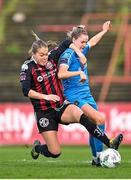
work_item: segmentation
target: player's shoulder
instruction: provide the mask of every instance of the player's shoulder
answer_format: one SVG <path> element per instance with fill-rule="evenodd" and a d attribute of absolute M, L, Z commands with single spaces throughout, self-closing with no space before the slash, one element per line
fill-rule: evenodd
<path fill-rule="evenodd" d="M 74 52 L 73 49 L 69 48 L 68 48 L 62 53 L 61 57 L 67 57 L 67 58 L 71 57 Z"/>
<path fill-rule="evenodd" d="M 64 53 L 68 53 L 71 54 L 75 51 L 71 48 L 67 48 L 64 52 Z"/>
<path fill-rule="evenodd" d="M 28 58 L 28 59 L 24 61 L 21 67 L 21 70 L 24 71 L 29 69 L 29 68 L 33 66 L 34 62 L 32 58 Z"/>
<path fill-rule="evenodd" d="M 26 59 L 23 64 L 24 64 L 28 65 L 33 63 L 34 60 L 30 57 L 31 58 Z"/>

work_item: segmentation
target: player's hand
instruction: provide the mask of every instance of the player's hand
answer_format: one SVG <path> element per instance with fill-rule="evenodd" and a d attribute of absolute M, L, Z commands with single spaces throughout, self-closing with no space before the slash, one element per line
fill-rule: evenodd
<path fill-rule="evenodd" d="M 83 65 L 86 64 L 87 60 L 87 59 L 84 54 L 81 53 L 80 57 L 79 55 L 80 61 Z"/>
<path fill-rule="evenodd" d="M 80 79 L 81 77 L 80 82 L 83 82 L 81 83 L 85 82 L 86 78 L 87 79 L 85 74 L 82 70 L 80 73 Z"/>
<path fill-rule="evenodd" d="M 111 29 L 112 25 L 110 21 L 106 21 L 103 25 L 103 30 L 105 31 L 109 31 Z"/>
<path fill-rule="evenodd" d="M 57 102 L 58 101 L 60 101 L 60 97 L 56 95 L 52 94 L 48 95 L 45 95 L 44 98 L 45 100 Z"/>

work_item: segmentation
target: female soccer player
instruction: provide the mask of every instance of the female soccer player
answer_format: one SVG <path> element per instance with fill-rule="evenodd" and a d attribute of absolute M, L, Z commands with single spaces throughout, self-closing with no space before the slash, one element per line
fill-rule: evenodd
<path fill-rule="evenodd" d="M 69 48 L 61 55 L 59 64 L 59 68 L 58 77 L 63 80 L 62 81 L 64 89 L 64 94 L 67 99 L 72 103 L 76 104 L 79 108 L 81 108 L 85 115 L 89 117 L 92 121 L 99 125 L 99 128 L 104 131 L 104 125 L 105 119 L 102 115 L 98 110 L 97 105 L 90 91 L 89 83 L 88 78 L 88 70 L 87 61 L 84 55 L 86 55 L 91 47 L 95 46 L 108 31 L 111 27 L 111 25 L 110 21 L 108 21 L 103 24 L 103 28 L 102 31 L 97 34 L 92 38 L 88 41 L 88 35 L 86 30 L 84 26 L 80 25 L 82 26 L 74 27 L 71 31 L 67 33 L 68 38 L 71 40 L 80 51 L 78 55 L 77 51 L 76 50 L 76 54 L 73 49 Z M 90 143 L 92 151 L 93 156 L 92 165 L 100 165 L 97 159 L 99 158 L 97 158 L 102 150 L 103 150 L 103 146 L 102 142 L 98 140 L 91 135 L 90 138 Z"/>
<path fill-rule="evenodd" d="M 57 49 L 56 48 L 49 53 L 48 52 L 48 47 L 47 43 L 40 39 L 36 35 L 36 39 L 33 43 L 30 50 L 31 54 L 31 58 L 25 61 L 23 65 L 21 66 L 20 79 L 22 87 L 23 93 L 25 96 L 29 97 L 33 106 L 35 114 L 38 129 L 44 139 L 46 144 L 41 144 L 37 139 L 34 143 L 31 153 L 33 159 L 37 159 L 40 153 L 41 154 L 47 157 L 51 157 L 56 158 L 61 154 L 60 145 L 57 137 L 58 125 L 60 124 L 79 123 L 84 126 L 87 130 L 91 134 L 103 142 L 107 147 L 111 147 L 117 149 L 122 140 L 122 134 L 120 134 L 111 142 L 108 137 L 93 123 L 85 116 L 80 108 L 73 104 L 71 104 L 66 100 L 64 96 L 61 82 L 58 78 L 57 73 L 57 61 L 61 53 L 63 53 L 65 49 L 73 45 L 67 40 L 63 41 Z"/>

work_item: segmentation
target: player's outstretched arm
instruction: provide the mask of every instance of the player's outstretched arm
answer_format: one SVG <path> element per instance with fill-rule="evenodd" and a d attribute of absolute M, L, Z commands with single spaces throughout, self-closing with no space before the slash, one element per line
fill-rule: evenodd
<path fill-rule="evenodd" d="M 89 43 L 91 47 L 96 45 L 102 38 L 111 28 L 112 26 L 110 21 L 106 21 L 103 25 L 102 27 L 102 31 L 97 34 L 91 38 L 88 42 Z"/>

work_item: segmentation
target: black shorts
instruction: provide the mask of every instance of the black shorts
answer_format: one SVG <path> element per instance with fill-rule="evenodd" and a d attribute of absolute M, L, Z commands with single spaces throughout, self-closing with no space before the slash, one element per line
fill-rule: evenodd
<path fill-rule="evenodd" d="M 58 131 L 58 125 L 61 124 L 65 124 L 61 122 L 61 117 L 64 111 L 69 104 L 70 106 L 69 102 L 68 104 L 63 104 L 60 108 L 52 109 L 51 109 L 47 111 L 37 111 L 36 110 L 35 115 L 37 122 L 37 126 L 40 134 L 41 133 L 45 131 L 55 130 Z"/>

